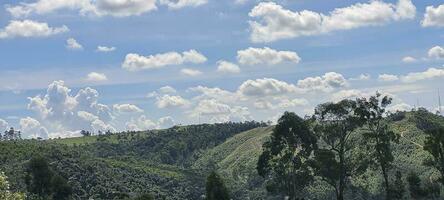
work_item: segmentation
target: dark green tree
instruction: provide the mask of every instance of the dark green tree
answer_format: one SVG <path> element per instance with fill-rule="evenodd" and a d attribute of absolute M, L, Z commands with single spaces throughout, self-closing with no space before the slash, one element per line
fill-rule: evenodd
<path fill-rule="evenodd" d="M 440 181 L 443 185 L 444 183 L 444 127 L 437 125 L 436 125 L 424 131 L 427 135 L 426 140 L 424 146 L 424 150 L 428 152 L 433 156 L 433 160 L 429 161 L 428 163 L 439 171 L 441 175 Z"/>
<path fill-rule="evenodd" d="M 361 118 L 354 113 L 357 106 L 356 101 L 348 100 L 343 100 L 337 103 L 327 103 L 316 106 L 314 117 L 315 121 L 315 131 L 321 141 L 320 142 L 322 148 L 315 152 L 315 169 L 316 175 L 333 187 L 338 200 L 343 200 L 348 178 L 363 171 L 361 163 L 354 163 L 353 160 L 362 161 L 362 159 L 354 159 L 353 157 L 352 150 L 355 145 L 352 141 L 351 137 L 353 133 L 357 128 L 361 127 L 363 123 Z"/>
<path fill-rule="evenodd" d="M 410 196 L 414 199 L 420 199 L 426 196 L 426 192 L 424 190 L 421 185 L 421 180 L 418 175 L 414 172 L 410 172 L 407 178 L 407 181 L 409 186 Z"/>
<path fill-rule="evenodd" d="M 228 190 L 225 185 L 221 177 L 214 171 L 212 172 L 211 172 L 207 178 L 206 185 L 206 200 L 228 200 L 230 199 Z"/>
<path fill-rule="evenodd" d="M 43 198 L 48 198 L 51 193 L 51 182 L 53 173 L 48 164 L 47 160 L 40 156 L 34 156 L 29 162 L 27 166 L 25 180 L 28 190 L 31 194 L 35 194 Z"/>
<path fill-rule="evenodd" d="M 275 127 L 271 136 L 271 139 L 263 144 L 263 151 L 258 160 L 257 169 L 259 175 L 268 179 L 274 185 L 267 188 L 273 188 L 274 192 L 278 192 L 288 196 L 290 200 L 301 198 L 301 192 L 306 186 L 312 182 L 313 176 L 309 161 L 313 153 L 317 146 L 317 139 L 310 128 L 308 122 L 291 112 L 285 112 L 283 116 L 278 120 L 278 124 Z"/>
<path fill-rule="evenodd" d="M 70 185 L 68 183 L 66 179 L 59 175 L 54 175 L 52 178 L 51 182 L 53 195 L 53 199 L 56 200 L 63 200 L 70 199 L 70 198 L 72 194 L 72 189 Z"/>
<path fill-rule="evenodd" d="M 393 182 L 393 183 L 390 188 L 390 199 L 403 199 L 405 191 L 405 186 L 404 182 L 402 178 L 402 173 L 399 171 L 397 171 L 395 175 L 395 179 Z"/>
<path fill-rule="evenodd" d="M 399 141 L 399 136 L 389 129 L 388 124 L 384 117 L 386 116 L 386 107 L 391 104 L 392 98 L 385 96 L 381 98 L 381 94 L 376 92 L 376 95 L 369 98 L 361 98 L 357 99 L 357 108 L 355 112 L 365 122 L 365 126 L 363 128 L 363 134 L 364 138 L 367 142 L 367 145 L 371 147 L 370 155 L 369 156 L 374 159 L 374 163 L 380 167 L 384 180 L 384 185 L 386 193 L 386 199 L 391 199 L 389 177 L 389 171 L 392 165 L 394 158 L 392 154 L 391 143 Z"/>

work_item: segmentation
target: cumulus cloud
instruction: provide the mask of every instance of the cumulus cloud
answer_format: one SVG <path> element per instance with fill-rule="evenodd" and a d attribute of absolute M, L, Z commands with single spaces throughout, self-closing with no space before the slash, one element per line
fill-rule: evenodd
<path fill-rule="evenodd" d="M 99 82 L 108 80 L 107 76 L 105 74 L 96 72 L 92 72 L 88 74 L 85 80 L 91 82 Z"/>
<path fill-rule="evenodd" d="M 22 137 L 27 138 L 38 138 L 47 139 L 48 137 L 48 133 L 47 129 L 40 124 L 40 122 L 35 119 L 30 117 L 25 117 L 27 118 L 22 118 L 19 123 L 22 136 Z"/>
<path fill-rule="evenodd" d="M 221 73 L 239 73 L 240 71 L 240 70 L 239 66 L 233 63 L 227 61 L 221 60 L 217 62 L 218 66 L 217 67 L 217 71 Z"/>
<path fill-rule="evenodd" d="M 174 9 L 180 9 L 184 7 L 197 7 L 203 5 L 207 3 L 207 0 L 161 0 L 158 2 L 162 5 L 165 5 L 169 7 L 167 8 Z"/>
<path fill-rule="evenodd" d="M 422 19 L 421 25 L 424 27 L 433 27 L 431 26 L 439 27 L 443 27 L 444 25 L 444 4 L 442 4 L 437 7 L 432 6 L 428 6 L 426 9 L 423 20 Z"/>
<path fill-rule="evenodd" d="M 270 78 L 262 78 L 264 79 L 248 80 L 244 82 L 240 85 L 238 90 L 242 95 L 249 96 L 256 96 L 260 97 L 267 96 L 273 96 L 282 95 L 294 92 L 298 91 L 297 90 L 296 86 L 285 82 Z"/>
<path fill-rule="evenodd" d="M 405 56 L 407 57 L 402 58 L 402 62 L 407 63 L 413 63 L 417 61 L 417 59 L 413 57 L 409 56 Z"/>
<path fill-rule="evenodd" d="M 189 101 L 185 99 L 180 96 L 176 95 L 171 95 L 165 94 L 167 95 L 159 96 L 157 98 L 156 104 L 158 108 L 166 108 L 179 107 L 183 107 L 189 105 L 190 103 Z"/>
<path fill-rule="evenodd" d="M 337 88 L 341 88 L 347 86 L 348 82 L 347 81 L 343 76 L 344 75 L 334 72 L 328 72 L 321 76 L 312 77 L 308 77 L 297 82 L 297 86 L 302 89 L 308 91 L 313 91 L 317 90 L 322 91 L 330 91 Z"/>
<path fill-rule="evenodd" d="M 404 111 L 409 111 L 413 109 L 414 108 L 410 105 L 405 103 L 398 103 L 400 104 L 396 104 L 388 107 L 387 110 L 387 111 L 391 112 Z"/>
<path fill-rule="evenodd" d="M 301 59 L 296 52 L 288 51 L 278 51 L 267 47 L 261 48 L 254 48 L 250 47 L 250 48 L 243 50 L 239 50 L 237 53 L 237 58 L 239 63 L 243 65 L 274 65 L 286 62 L 291 63 L 299 63 Z"/>
<path fill-rule="evenodd" d="M 186 51 L 181 54 L 177 52 L 169 52 L 165 53 L 146 56 L 142 56 L 137 54 L 132 53 L 126 55 L 125 59 L 121 67 L 129 71 L 135 71 L 151 69 L 160 68 L 167 66 L 174 65 L 179 65 L 188 63 L 192 63 L 197 64 L 206 62 L 207 58 L 203 55 L 195 50 L 191 49 L 193 50 Z"/>
<path fill-rule="evenodd" d="M 243 121 L 251 119 L 250 113 L 247 107 L 243 107 L 239 106 L 232 107 L 226 104 L 219 102 L 214 99 L 202 99 L 198 104 L 191 112 L 191 117 L 198 117 L 205 121 L 214 123 L 218 122 L 235 121 Z"/>
<path fill-rule="evenodd" d="M 73 38 L 68 38 L 66 42 L 66 48 L 72 50 L 82 50 L 83 48 L 84 47 Z"/>
<path fill-rule="evenodd" d="M 9 126 L 8 122 L 2 119 L 0 119 L 0 134 L 3 134 L 3 131 L 7 130 L 9 127 Z"/>
<path fill-rule="evenodd" d="M 387 74 L 381 74 L 378 76 L 378 80 L 381 81 L 386 81 L 386 82 L 390 81 L 394 81 L 399 80 L 399 77 L 397 75 Z"/>
<path fill-rule="evenodd" d="M 188 89 L 188 91 L 197 92 L 200 94 L 193 99 L 195 99 L 199 100 L 206 99 L 215 99 L 220 102 L 227 103 L 231 103 L 238 102 L 240 99 L 240 94 L 239 96 L 237 92 L 232 92 L 216 87 L 212 88 L 203 86 L 196 86 L 198 87 L 193 87 Z"/>
<path fill-rule="evenodd" d="M 428 52 L 428 57 L 438 59 L 444 59 L 444 48 L 440 46 L 434 46 L 436 47 L 432 47 Z"/>
<path fill-rule="evenodd" d="M 176 89 L 172 88 L 174 87 L 168 86 L 164 86 L 158 89 L 159 91 L 159 92 L 167 94 L 173 94 L 177 92 Z"/>
<path fill-rule="evenodd" d="M 98 52 L 111 52 L 116 50 L 116 47 L 99 46 L 98 46 L 96 50 Z"/>
<path fill-rule="evenodd" d="M 281 108 L 289 108 L 299 106 L 305 106 L 309 104 L 308 100 L 301 98 L 296 98 L 294 99 L 283 99 L 279 102 L 278 107 Z"/>
<path fill-rule="evenodd" d="M 64 25 L 60 27 L 50 27 L 47 23 L 43 23 L 35 21 L 30 20 L 16 21 L 18 20 L 13 20 L 9 22 L 9 23 L 6 27 L 0 30 L 0 39 L 5 38 L 9 38 L 24 37 L 28 38 L 33 37 L 46 37 L 62 33 L 69 31 L 69 29 Z"/>
<path fill-rule="evenodd" d="M 359 3 L 343 8 L 337 8 L 328 14 L 317 13 L 313 11 L 305 10 L 298 12 L 288 10 L 273 2 L 261 2 L 250 11 L 249 16 L 256 19 L 258 21 L 250 21 L 251 39 L 254 42 L 270 42 L 282 39 L 321 34 L 339 30 L 345 30 L 363 27 L 381 25 L 394 21 L 414 18 L 416 13 L 416 8 L 410 0 L 399 0 L 397 5 L 380 1 L 371 1 L 368 3 Z"/>
<path fill-rule="evenodd" d="M 115 112 L 122 113 L 130 114 L 133 113 L 140 113 L 145 112 L 142 109 L 135 105 L 131 104 L 115 104 L 113 105 L 113 109 Z"/>
<path fill-rule="evenodd" d="M 99 94 L 97 91 L 89 87 L 79 90 L 76 95 L 71 95 L 71 90 L 65 85 L 63 81 L 55 81 L 48 86 L 46 94 L 33 97 L 29 97 L 28 109 L 34 111 L 38 117 L 38 121 L 50 131 L 50 137 L 66 137 L 79 136 L 78 131 L 82 129 L 94 131 L 106 131 L 108 130 L 115 131 L 115 129 L 110 123 L 113 118 L 111 110 L 107 105 L 101 104 L 98 102 Z"/>
<path fill-rule="evenodd" d="M 7 10 L 12 16 L 17 17 L 25 17 L 31 14 L 46 14 L 54 12 L 60 10 L 71 10 L 78 11 L 82 15 L 104 16 L 109 15 L 117 17 L 123 17 L 135 15 L 140 15 L 147 12 L 153 11 L 157 9 L 156 0 L 133 0 L 129 1 L 115 0 L 62 0 L 64 1 L 56 0 L 39 0 L 33 3 L 20 3 L 20 5 L 15 6 L 7 5 Z"/>
<path fill-rule="evenodd" d="M 429 68 L 425 71 L 421 72 L 416 72 L 410 73 L 406 75 L 401 77 L 401 80 L 404 82 L 413 82 L 430 79 L 442 77 L 444 77 L 444 68 Z"/>
<path fill-rule="evenodd" d="M 161 118 L 156 122 L 149 119 L 144 115 L 141 115 L 140 117 L 133 119 L 126 123 L 126 127 L 128 130 L 139 131 L 164 128 L 169 128 L 175 125 L 175 122 L 173 118 L 169 116 L 163 117 Z"/>
<path fill-rule="evenodd" d="M 181 70 L 181 73 L 188 76 L 198 76 L 202 74 L 202 72 L 198 70 L 195 69 L 185 68 Z"/>

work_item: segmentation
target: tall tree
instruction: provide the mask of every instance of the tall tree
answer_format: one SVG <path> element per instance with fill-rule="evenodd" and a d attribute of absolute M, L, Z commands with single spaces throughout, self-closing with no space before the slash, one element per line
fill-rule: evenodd
<path fill-rule="evenodd" d="M 278 123 L 275 127 L 271 136 L 271 140 L 264 143 L 263 146 L 263 153 L 260 155 L 257 166 L 258 173 L 263 177 L 269 178 L 274 187 L 277 192 L 284 193 L 291 200 L 301 198 L 301 191 L 313 180 L 313 176 L 309 161 L 314 150 L 317 146 L 317 139 L 310 128 L 308 122 L 291 112 L 285 112 L 283 116 L 278 121 Z"/>
<path fill-rule="evenodd" d="M 387 106 L 391 104 L 392 98 L 387 96 L 381 97 L 381 93 L 376 93 L 376 95 L 369 98 L 361 98 L 357 99 L 357 107 L 355 111 L 358 116 L 365 122 L 365 126 L 363 128 L 363 136 L 371 150 L 370 158 L 374 158 L 374 162 L 380 167 L 384 180 L 384 184 L 386 195 L 386 199 L 391 199 L 391 194 L 389 179 L 389 171 L 392 165 L 394 158 L 392 153 L 391 144 L 399 140 L 399 136 L 389 129 L 388 123 L 385 119 L 386 111 Z"/>
<path fill-rule="evenodd" d="M 27 173 L 25 179 L 26 185 L 27 183 L 28 190 L 30 193 L 35 194 L 43 198 L 47 198 L 50 196 L 51 192 L 51 182 L 53 174 L 53 173 L 49 166 L 48 162 L 44 158 L 40 156 L 32 157 L 28 164 L 27 169 Z"/>
<path fill-rule="evenodd" d="M 230 199 L 228 190 L 225 185 L 221 177 L 214 171 L 210 173 L 211 174 L 207 177 L 206 186 L 206 200 L 228 200 Z"/>
<path fill-rule="evenodd" d="M 326 103 L 317 106 L 313 118 L 316 120 L 315 131 L 322 142 L 319 150 L 315 151 L 315 168 L 316 175 L 321 177 L 327 183 L 334 188 L 338 200 L 343 200 L 347 182 L 347 178 L 361 171 L 361 166 L 353 162 L 353 158 L 351 154 L 353 147 L 351 136 L 354 131 L 359 127 L 361 127 L 363 122 L 359 116 L 355 115 L 356 102 L 351 100 L 343 100 L 337 103 Z"/>
<path fill-rule="evenodd" d="M 441 176 L 440 180 L 443 185 L 444 183 L 444 126 L 435 125 L 430 128 L 424 131 L 427 135 L 426 140 L 424 146 L 424 150 L 425 150 L 430 153 L 433 157 L 433 161 L 429 162 L 429 164 L 430 164 L 440 172 Z"/>
<path fill-rule="evenodd" d="M 70 198 L 72 194 L 72 189 L 70 185 L 68 183 L 66 179 L 61 176 L 57 174 L 53 176 L 51 182 L 53 195 L 53 199 L 56 200 L 65 200 Z"/>

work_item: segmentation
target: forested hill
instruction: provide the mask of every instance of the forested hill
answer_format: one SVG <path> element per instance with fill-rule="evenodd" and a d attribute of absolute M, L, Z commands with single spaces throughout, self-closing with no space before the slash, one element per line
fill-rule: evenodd
<path fill-rule="evenodd" d="M 49 160 L 50 165 L 57 173 L 66 178 L 73 189 L 73 198 L 78 199 L 126 199 L 140 194 L 149 193 L 157 198 L 174 199 L 200 199 L 204 193 L 206 175 L 202 171 L 191 169 L 192 164 L 206 151 L 222 143 L 236 134 L 262 126 L 267 126 L 263 123 L 251 122 L 238 123 L 206 124 L 201 125 L 177 126 L 169 129 L 138 132 L 128 132 L 115 134 L 65 139 L 59 139 L 43 141 L 33 140 L 5 141 L 0 142 L 0 171 L 4 171 L 8 178 L 11 185 L 11 190 L 24 192 L 27 188 L 25 182 L 25 164 L 34 156 L 38 154 Z"/>
<path fill-rule="evenodd" d="M 67 180 L 73 189 L 73 198 L 78 199 L 128 199 L 144 193 L 150 193 L 157 199 L 202 199 L 205 192 L 205 179 L 211 171 L 216 170 L 224 180 L 233 199 L 282 199 L 282 196 L 275 196 L 267 192 L 267 182 L 259 176 L 256 169 L 259 156 L 262 152 L 262 144 L 269 139 L 274 127 L 261 123 L 247 122 L 245 123 L 232 123 L 177 126 L 169 129 L 138 132 L 128 132 L 116 134 L 44 141 L 28 140 L 0 142 L 0 171 L 4 171 L 8 177 L 13 191 L 26 191 L 25 176 L 25 166 L 32 156 L 38 154 L 48 159 L 51 167 Z M 409 172 L 418 173 L 422 185 L 433 188 L 427 184 L 429 180 L 439 180 L 439 172 L 425 163 L 432 158 L 423 148 L 426 136 L 423 130 L 431 123 L 444 124 L 443 118 L 423 110 L 410 112 L 399 112 L 385 119 L 390 123 L 390 129 L 400 136 L 398 143 L 393 144 L 394 166 L 390 176 L 394 178 L 397 171 L 403 172 L 402 179 L 405 183 Z M 345 199 L 384 199 L 383 180 L 377 168 L 369 168 L 366 172 L 349 180 L 351 184 L 347 191 Z M 317 180 L 308 188 L 305 196 L 309 199 L 334 199 L 334 191 L 325 183 L 320 180 Z M 360 145 L 364 144 L 359 128 L 354 135 L 356 139 L 355 148 L 365 151 Z M 406 185 L 405 198 L 410 199 L 409 189 Z"/>

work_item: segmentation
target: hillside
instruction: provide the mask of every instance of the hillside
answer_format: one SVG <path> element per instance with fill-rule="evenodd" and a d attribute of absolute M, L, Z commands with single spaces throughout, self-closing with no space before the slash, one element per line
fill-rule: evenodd
<path fill-rule="evenodd" d="M 212 170 L 217 170 L 224 179 L 231 192 L 234 199 L 274 199 L 266 191 L 266 181 L 257 174 L 256 167 L 258 157 L 262 151 L 262 144 L 271 136 L 274 126 L 265 127 L 265 124 L 250 122 L 243 123 L 208 124 L 174 127 L 169 129 L 139 132 L 127 132 L 117 134 L 42 141 L 30 140 L 0 142 L 0 168 L 10 179 L 14 191 L 24 191 L 24 166 L 31 156 L 40 154 L 48 158 L 55 169 L 74 187 L 74 199 L 124 199 L 143 193 L 150 193 L 161 199 L 201 199 L 205 188 L 204 184 L 206 175 Z M 423 164 L 431 156 L 422 147 L 425 137 L 422 127 L 429 121 L 444 124 L 444 120 L 427 112 L 417 111 L 415 112 L 399 113 L 388 118 L 392 130 L 400 136 L 399 142 L 393 145 L 393 153 L 395 157 L 394 167 L 390 172 L 402 171 L 405 182 L 406 174 L 411 171 L 417 172 L 422 180 L 435 180 L 439 177 L 437 171 Z M 382 199 L 382 179 L 377 168 L 369 168 L 365 173 L 350 180 L 352 184 L 347 193 L 347 199 Z M 334 199 L 333 190 L 322 181 L 318 180 L 307 190 L 309 199 Z M 356 151 L 365 151 L 365 144 L 359 130 L 354 134 Z"/>

